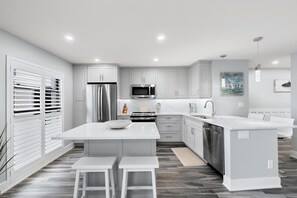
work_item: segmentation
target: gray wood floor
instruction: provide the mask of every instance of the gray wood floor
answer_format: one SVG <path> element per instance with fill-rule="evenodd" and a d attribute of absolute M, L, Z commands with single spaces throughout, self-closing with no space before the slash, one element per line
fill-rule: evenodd
<path fill-rule="evenodd" d="M 173 145 L 165 144 L 158 145 L 158 149 L 157 153 L 160 161 L 160 167 L 157 171 L 157 178 L 158 198 L 165 198 L 239 198 L 297 198 L 297 160 L 289 157 L 289 152 L 291 148 L 290 140 L 279 140 L 279 152 L 280 168 L 282 179 L 282 184 L 283 188 L 277 189 L 269 189 L 254 191 L 229 192 L 222 184 L 222 177 L 215 172 L 214 170 L 207 166 L 191 167 L 183 167 L 171 150 L 172 147 L 184 146 L 181 144 L 177 144 Z M 72 197 L 74 182 L 74 172 L 70 168 L 72 164 L 82 156 L 83 147 L 77 147 L 56 160 L 21 183 L 0 197 L 7 198 L 29 198 Z"/>

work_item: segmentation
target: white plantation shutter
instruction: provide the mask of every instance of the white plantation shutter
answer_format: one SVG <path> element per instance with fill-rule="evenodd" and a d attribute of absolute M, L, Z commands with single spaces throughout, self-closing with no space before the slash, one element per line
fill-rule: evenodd
<path fill-rule="evenodd" d="M 20 69 L 13 69 L 13 121 L 12 125 L 13 135 L 13 155 L 15 155 L 14 160 L 14 170 L 17 170 L 41 157 L 42 154 L 41 137 L 42 122 L 41 117 L 41 88 L 42 80 L 41 75 L 36 74 L 29 72 L 24 71 Z"/>
<path fill-rule="evenodd" d="M 62 113 L 61 92 L 61 83 L 60 79 L 58 79 L 50 77 L 45 77 L 45 152 L 48 153 L 52 151 L 61 146 L 62 146 L 62 141 L 58 140 L 51 140 L 51 137 L 54 136 L 61 134 L 62 130 Z"/>
<path fill-rule="evenodd" d="M 62 79 L 61 74 L 48 70 L 45 68 L 28 63 L 11 57 L 8 62 L 9 70 L 10 70 L 8 88 L 9 96 L 10 128 L 9 126 L 12 149 L 10 155 L 14 157 L 12 161 L 12 173 L 16 174 L 19 170 L 21 172 L 23 167 L 28 166 L 34 161 L 41 160 L 49 153 L 62 146 L 62 140 L 51 140 L 51 137 L 61 134 L 63 130 L 63 114 Z"/>

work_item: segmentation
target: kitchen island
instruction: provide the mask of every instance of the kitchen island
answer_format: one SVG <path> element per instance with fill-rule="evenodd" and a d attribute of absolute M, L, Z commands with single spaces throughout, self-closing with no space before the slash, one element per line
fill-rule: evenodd
<path fill-rule="evenodd" d="M 202 118 L 194 115 L 184 115 L 185 125 L 189 125 L 205 133 L 211 133 L 202 127 L 205 123 L 223 128 L 223 146 L 217 147 L 212 147 L 215 149 L 224 149 L 223 154 L 222 161 L 224 168 L 223 179 L 223 183 L 226 188 L 231 191 L 252 190 L 256 189 L 277 188 L 281 188 L 281 180 L 279 176 L 278 161 L 278 137 L 277 135 L 278 129 L 287 128 L 294 128 L 297 126 L 280 123 L 275 123 L 266 121 L 233 116 L 219 116 Z M 196 152 L 201 158 L 205 158 L 205 152 L 208 142 L 206 141 L 197 141 L 200 145 L 197 146 L 205 149 L 201 152 Z M 184 139 L 188 139 L 186 134 Z M 203 134 L 203 138 L 205 139 L 205 134 Z M 214 134 L 213 137 L 218 134 Z"/>
<path fill-rule="evenodd" d="M 87 123 L 63 133 L 61 136 L 55 137 L 52 139 L 67 140 L 84 140 L 84 156 L 95 156 L 99 157 L 116 156 L 117 160 L 114 169 L 114 174 L 117 193 L 117 198 L 120 194 L 122 175 L 122 171 L 117 169 L 118 164 L 123 156 L 156 156 L 156 140 L 160 138 L 160 135 L 155 123 L 133 123 L 125 129 L 109 129 L 105 123 Z M 151 176 L 146 173 L 139 173 L 135 174 L 131 173 L 129 176 L 129 185 L 146 185 L 151 183 Z M 104 181 L 104 175 L 98 175 L 101 173 L 88 173 L 88 185 L 92 186 L 103 185 Z M 151 197 L 151 191 L 133 191 L 133 193 L 128 193 L 128 197 Z M 88 198 L 95 197 L 104 197 L 104 192 L 95 191 L 91 191 L 86 193 Z"/>

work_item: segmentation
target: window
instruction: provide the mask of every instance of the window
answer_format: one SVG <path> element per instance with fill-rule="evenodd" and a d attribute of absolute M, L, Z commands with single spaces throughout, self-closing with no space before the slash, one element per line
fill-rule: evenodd
<path fill-rule="evenodd" d="M 10 155 L 14 157 L 12 163 L 12 173 L 17 172 L 24 167 L 41 158 L 51 152 L 62 146 L 62 141 L 58 140 L 51 140 L 51 137 L 62 133 L 63 129 L 63 96 L 62 88 L 63 78 L 61 74 L 33 64 L 24 61 L 9 57 L 7 62 L 8 66 L 8 85 L 7 89 L 8 93 L 8 117 L 10 122 L 8 126 L 11 146 Z"/>

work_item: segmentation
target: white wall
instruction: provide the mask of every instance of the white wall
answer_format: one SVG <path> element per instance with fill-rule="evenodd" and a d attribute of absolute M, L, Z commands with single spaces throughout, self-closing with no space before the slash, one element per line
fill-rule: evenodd
<path fill-rule="evenodd" d="M 289 69 L 262 69 L 261 72 L 261 81 L 256 83 L 255 78 L 255 70 L 250 68 L 249 73 L 249 107 L 252 108 L 278 108 L 289 109 L 291 106 L 291 94 L 289 93 L 274 93 L 274 80 L 277 79 L 291 79 L 291 70 Z"/>
<path fill-rule="evenodd" d="M 6 122 L 6 55 L 12 56 L 21 59 L 37 64 L 44 67 L 58 71 L 64 74 L 64 88 L 65 92 L 64 96 L 65 104 L 65 116 L 64 120 L 65 124 L 65 130 L 72 128 L 73 124 L 73 69 L 72 64 L 56 56 L 51 54 L 46 51 L 31 44 L 11 34 L 0 29 L 0 93 L 0 129 L 2 129 Z"/>
<path fill-rule="evenodd" d="M 211 64 L 212 68 L 212 98 L 215 104 L 216 108 L 217 115 L 228 115 L 247 116 L 249 108 L 249 99 L 248 94 L 249 96 L 248 89 L 249 91 L 248 85 L 249 87 L 248 80 L 248 72 L 249 62 L 246 60 L 213 60 Z M 221 96 L 220 89 L 221 84 L 220 79 L 220 72 L 244 72 L 244 96 Z M 239 103 L 243 103 L 243 107 L 239 107 Z"/>
<path fill-rule="evenodd" d="M 42 49 L 35 46 L 7 32 L 0 29 L 0 130 L 2 130 L 6 123 L 6 87 L 6 55 L 7 55 L 21 59 L 58 71 L 64 74 L 64 87 L 65 93 L 64 97 L 65 101 L 65 113 L 64 122 L 65 130 L 72 128 L 73 124 L 73 68 L 71 64 L 58 57 L 51 54 Z M 2 175 L 0 179 L 0 183 L 4 179 Z"/>
<path fill-rule="evenodd" d="M 291 56 L 291 80 L 292 84 L 291 101 L 292 101 L 291 106 L 292 118 L 296 119 L 295 120 L 295 124 L 297 124 L 297 87 L 297 53 L 296 53 Z M 291 149 L 295 151 L 295 155 L 293 156 L 297 157 L 297 129 L 294 129 L 294 132 L 292 138 L 292 146 L 294 147 Z"/>

